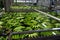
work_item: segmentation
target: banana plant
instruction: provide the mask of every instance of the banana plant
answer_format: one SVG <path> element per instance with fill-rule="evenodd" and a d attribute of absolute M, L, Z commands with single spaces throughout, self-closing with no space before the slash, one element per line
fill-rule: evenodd
<path fill-rule="evenodd" d="M 19 12 L 15 13 L 15 12 L 12 13 L 11 11 L 8 15 L 8 13 L 3 14 L 1 19 L 0 20 L 0 31 L 2 31 L 4 27 L 6 29 L 5 32 L 7 35 L 10 31 L 15 32 L 20 32 L 27 31 L 34 30 L 47 29 L 56 28 L 60 27 L 60 24 L 59 26 L 60 23 L 59 24 L 56 20 L 52 19 L 52 21 L 49 19 L 50 18 L 37 12 L 27 12 L 29 13 Z M 43 36 L 48 36 L 58 34 L 60 33 L 59 31 L 56 31 L 52 32 L 47 32 L 35 33 L 29 34 L 17 35 L 14 36 L 13 34 L 12 36 L 13 39 L 24 38 L 30 37 L 28 38 L 33 37 L 31 38 L 36 37 L 40 36 L 38 35 Z"/>

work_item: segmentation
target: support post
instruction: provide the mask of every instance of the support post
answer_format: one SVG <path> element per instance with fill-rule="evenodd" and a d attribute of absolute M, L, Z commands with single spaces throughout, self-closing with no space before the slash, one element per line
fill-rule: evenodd
<path fill-rule="evenodd" d="M 5 3 L 4 7 L 5 5 L 5 12 L 9 12 L 10 10 L 11 0 L 4 0 L 4 5 Z"/>

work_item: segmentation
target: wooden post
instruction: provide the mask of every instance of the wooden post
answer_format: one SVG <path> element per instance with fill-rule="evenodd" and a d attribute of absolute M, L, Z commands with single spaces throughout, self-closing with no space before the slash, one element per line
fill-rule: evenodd
<path fill-rule="evenodd" d="M 4 7 L 5 5 L 5 11 L 7 12 L 11 11 L 10 10 L 11 1 L 9 0 L 4 0 L 4 5 L 5 3 Z"/>

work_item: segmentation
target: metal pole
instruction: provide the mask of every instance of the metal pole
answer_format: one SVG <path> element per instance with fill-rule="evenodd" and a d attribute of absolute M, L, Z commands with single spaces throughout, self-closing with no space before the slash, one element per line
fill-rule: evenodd
<path fill-rule="evenodd" d="M 8 35 L 8 40 L 12 40 L 11 36 L 17 34 L 28 34 L 36 32 L 43 32 L 54 31 L 60 31 L 60 28 L 51 28 L 53 29 L 49 29 L 39 30 L 34 30 L 28 31 L 18 32 L 14 32 L 10 33 L 9 37 Z"/>

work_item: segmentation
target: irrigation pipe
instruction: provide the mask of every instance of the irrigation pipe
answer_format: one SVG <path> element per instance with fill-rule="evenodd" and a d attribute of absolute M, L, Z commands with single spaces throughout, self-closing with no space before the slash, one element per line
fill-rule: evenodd
<path fill-rule="evenodd" d="M 60 18 L 58 18 L 49 14 L 36 9 L 33 9 L 36 11 L 40 13 L 50 17 L 58 21 L 60 21 Z"/>

